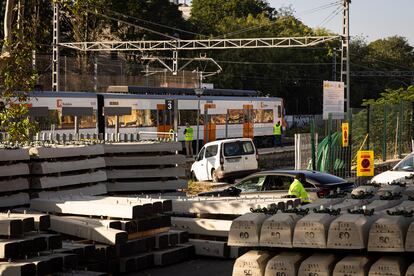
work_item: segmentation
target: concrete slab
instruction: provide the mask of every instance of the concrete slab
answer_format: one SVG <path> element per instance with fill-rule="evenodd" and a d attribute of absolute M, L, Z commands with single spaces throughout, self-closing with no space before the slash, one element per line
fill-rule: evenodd
<path fill-rule="evenodd" d="M 405 242 L 405 251 L 410 252 L 414 252 L 414 222 L 412 222 L 409 226 L 408 230 L 407 231 Z"/>
<path fill-rule="evenodd" d="M 36 268 L 35 264 L 31 263 L 24 263 L 4 262 L 0 262 L 0 275 L 5 276 L 28 276 L 35 275 L 36 273 Z"/>
<path fill-rule="evenodd" d="M 105 163 L 105 159 L 102 157 L 97 157 L 81 160 L 64 161 L 48 162 L 31 162 L 31 174 L 49 174 L 61 172 L 65 172 L 82 170 L 89 169 L 105 168 L 106 164 Z"/>
<path fill-rule="evenodd" d="M 106 184 L 102 183 L 93 185 L 77 188 L 72 188 L 62 190 L 54 191 L 42 191 L 36 194 L 40 198 L 61 198 L 66 197 L 85 196 L 90 196 L 103 195 L 107 193 L 107 189 Z"/>
<path fill-rule="evenodd" d="M 328 276 L 332 275 L 336 262 L 337 258 L 336 256 L 332 254 L 316 253 L 309 257 L 304 260 L 301 264 L 299 270 L 298 275 L 313 275 L 317 274 L 319 276 Z"/>
<path fill-rule="evenodd" d="M 372 263 L 372 261 L 369 257 L 365 256 L 361 256 L 349 255 L 351 256 L 347 256 L 341 260 L 336 264 L 334 269 L 333 276 L 364 276 L 368 275 L 370 267 Z"/>
<path fill-rule="evenodd" d="M 30 210 L 23 208 L 19 208 L 17 209 L 13 209 L 12 212 L 13 216 L 20 217 L 29 217 L 34 219 L 34 228 L 41 231 L 48 230 L 50 226 L 50 216 L 47 214 L 45 214 L 31 210 Z"/>
<path fill-rule="evenodd" d="M 132 205 L 112 204 L 109 202 L 104 202 L 94 201 L 89 197 L 82 197 L 75 199 L 66 199 L 62 200 L 58 199 L 32 199 L 30 203 L 31 209 L 39 211 L 57 213 L 73 214 L 91 216 L 100 216 L 116 218 L 124 218 L 133 219 L 142 216 L 148 215 L 147 208 L 143 205 Z"/>
<path fill-rule="evenodd" d="M 371 216 L 366 216 L 362 214 L 343 214 L 331 222 L 329 229 L 327 244 L 327 248 L 338 249 L 363 249 L 367 248 L 368 244 L 368 240 L 369 232 L 371 225 L 380 217 L 377 213 Z"/>
<path fill-rule="evenodd" d="M 126 179 L 137 178 L 135 179 L 144 178 L 156 178 L 179 177 L 185 177 L 186 175 L 185 169 L 180 167 L 171 167 L 169 168 L 145 169 L 119 169 L 107 170 L 108 179 Z"/>
<path fill-rule="evenodd" d="M 23 223 L 21 219 L 19 219 L 7 218 L 7 216 L 3 216 L 1 217 L 0 218 L 0 235 L 3 236 L 9 236 L 13 237 L 18 236 L 23 234 Z"/>
<path fill-rule="evenodd" d="M 22 224 L 22 231 L 24 231 L 19 234 L 23 234 L 25 232 L 29 232 L 34 230 L 34 218 L 28 216 L 24 217 L 25 216 L 21 217 L 11 214 L 5 213 L 0 213 L 0 222 L 4 220 L 4 221 L 9 220 L 20 220 Z M 10 224 L 6 222 L 2 225 L 7 228 L 7 225 Z M 16 223 L 11 222 L 14 224 Z M 15 226 L 19 227 L 16 225 L 15 225 Z"/>
<path fill-rule="evenodd" d="M 155 181 L 144 181 L 122 182 L 117 181 L 113 182 L 106 182 L 108 192 L 124 192 L 128 191 L 132 192 L 137 191 L 164 191 L 184 189 L 188 189 L 188 181 L 184 179 L 176 179 L 178 180 Z"/>
<path fill-rule="evenodd" d="M 305 259 L 306 255 L 302 253 L 296 252 L 284 252 L 275 256 L 268 261 L 266 267 L 265 272 L 265 276 L 284 275 L 298 275 L 298 271 L 301 264 L 304 259 Z"/>
<path fill-rule="evenodd" d="M 86 223 L 97 226 L 103 226 L 109 228 L 120 230 L 124 230 L 122 228 L 121 221 L 117 220 L 109 220 L 93 218 L 84 217 L 76 216 L 64 216 L 64 218 L 68 218 L 68 219 L 80 221 Z"/>
<path fill-rule="evenodd" d="M 303 217 L 293 213 L 278 213 L 270 217 L 265 220 L 262 225 L 260 237 L 260 246 L 273 247 L 292 248 L 293 246 L 292 242 L 293 238 L 294 229 L 297 221 Z"/>
<path fill-rule="evenodd" d="M 409 197 L 414 198 L 414 186 L 409 186 L 403 191 L 403 195 L 405 195 Z"/>
<path fill-rule="evenodd" d="M 190 239 L 189 242 L 190 244 L 194 245 L 195 249 L 195 254 L 201 256 L 213 257 L 218 258 L 228 258 L 230 253 L 230 248 L 225 241 L 215 241 L 199 239 Z"/>
<path fill-rule="evenodd" d="M 65 217 L 51 216 L 51 225 L 50 229 L 57 232 L 79 237 L 87 239 L 106 244 L 110 244 L 113 245 L 127 242 L 128 236 L 125 231 L 119 230 L 114 229 L 103 226 L 92 225 L 86 222 L 78 221 L 73 219 L 69 219 Z"/>
<path fill-rule="evenodd" d="M 96 172 L 78 174 L 59 176 L 45 176 L 37 178 L 34 178 L 31 184 L 31 189 L 45 189 L 59 187 L 67 186 L 84 184 L 91 183 L 102 182 L 107 180 L 106 172 L 104 170 L 94 171 Z"/>
<path fill-rule="evenodd" d="M 365 193 L 365 194 L 369 193 L 376 194 L 376 193 L 379 189 L 379 187 L 375 186 L 360 186 L 356 188 L 351 192 L 352 195 L 357 196 L 361 194 L 361 193 Z"/>
<path fill-rule="evenodd" d="M 402 187 L 398 185 L 383 185 L 376 193 L 377 196 L 383 196 L 387 194 L 394 194 L 403 193 L 405 189 L 405 187 Z"/>
<path fill-rule="evenodd" d="M 184 247 L 179 246 L 171 248 L 155 251 L 153 252 L 154 256 L 154 265 L 159 266 L 164 266 L 169 265 L 187 260 L 189 259 L 191 255 L 190 251 L 194 251 L 194 248 Z"/>
<path fill-rule="evenodd" d="M 384 256 L 386 257 L 382 257 L 374 263 L 371 267 L 369 271 L 369 276 L 376 276 L 380 275 L 395 276 L 405 275 L 406 269 L 407 269 L 407 265 L 404 259 L 398 256 Z"/>
<path fill-rule="evenodd" d="M 120 258 L 120 272 L 125 273 L 131 272 L 140 271 L 153 266 L 153 261 L 154 257 L 152 253 L 143 253 L 145 254 L 141 254 Z"/>
<path fill-rule="evenodd" d="M 182 144 L 179 142 L 169 142 L 165 143 L 159 142 L 129 142 L 127 143 L 121 143 L 105 144 L 104 147 L 105 154 L 112 153 L 110 154 L 119 153 L 129 153 L 150 152 L 174 152 L 182 150 Z"/>
<path fill-rule="evenodd" d="M 369 210 L 375 210 L 375 212 L 380 211 L 382 211 L 393 207 L 398 205 L 402 203 L 402 200 L 400 199 L 396 200 L 375 200 L 366 206 L 366 209 Z"/>
<path fill-rule="evenodd" d="M 28 164 L 24 163 L 19 163 L 15 164 L 5 165 L 0 165 L 0 177 L 15 176 L 19 176 L 26 175 L 30 174 Z"/>
<path fill-rule="evenodd" d="M 104 155 L 104 150 L 103 145 L 54 145 L 50 147 L 32 147 L 29 151 L 31 156 L 36 157 L 42 159 L 57 158 L 72 157 L 83 156 L 87 156 Z"/>
<path fill-rule="evenodd" d="M 329 214 L 323 213 L 312 213 L 299 220 L 296 224 L 294 232 L 293 241 L 293 247 L 308 248 L 327 248 L 328 231 L 331 223 L 336 217 Z"/>
<path fill-rule="evenodd" d="M 223 237 L 227 237 L 229 234 L 230 228 L 232 224 L 231 220 L 202 219 L 200 218 L 172 217 L 171 218 L 171 228 L 175 230 L 182 230 L 186 231 L 190 234 L 194 234 L 212 236 Z"/>
<path fill-rule="evenodd" d="M 169 155 L 156 155 L 146 156 L 138 155 L 116 156 L 106 156 L 105 159 L 106 166 L 110 167 L 129 166 L 137 166 L 158 165 L 156 166 L 165 165 L 173 165 L 177 164 L 180 165 L 185 164 L 185 156 L 178 154 L 173 154 Z"/>
<path fill-rule="evenodd" d="M 233 268 L 232 276 L 247 276 L 245 275 L 254 276 L 262 276 L 264 275 L 267 263 L 272 257 L 272 256 L 269 252 L 263 251 L 251 250 L 240 257 L 236 259 Z"/>
<path fill-rule="evenodd" d="M 1 196 L 0 199 L 0 207 L 15 207 L 19 206 L 28 205 L 30 202 L 29 195 L 26 193 L 19 193 L 8 196 Z"/>
<path fill-rule="evenodd" d="M 27 178 L 23 178 L 19 177 L 20 178 L 16 178 L 8 180 L 1 180 L 0 183 L 0 192 L 13 192 L 18 191 L 25 190 L 29 189 L 29 182 Z"/>
<path fill-rule="evenodd" d="M 20 148 L 16 149 L 0 149 L 0 162 L 13 161 L 13 162 L 16 161 L 29 160 L 30 158 L 29 152 L 29 148 Z"/>
<path fill-rule="evenodd" d="M 260 235 L 263 222 L 270 216 L 260 213 L 247 213 L 233 220 L 228 237 L 228 244 L 231 246 L 259 246 L 260 242 Z"/>

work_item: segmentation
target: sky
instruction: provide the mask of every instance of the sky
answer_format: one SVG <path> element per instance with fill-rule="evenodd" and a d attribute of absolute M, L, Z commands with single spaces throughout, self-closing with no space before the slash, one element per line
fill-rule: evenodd
<path fill-rule="evenodd" d="M 414 0 L 352 0 L 350 7 L 350 30 L 351 36 L 362 36 L 366 38 L 368 42 L 387 37 L 396 35 L 406 37 L 411 45 L 414 46 Z M 311 27 L 321 26 L 337 33 L 341 33 L 341 21 L 342 13 L 340 12 L 328 22 L 322 23 L 327 18 L 335 11 L 338 5 L 321 10 L 315 11 L 318 8 L 336 2 L 343 2 L 336 0 L 268 0 L 269 5 L 277 9 L 283 6 L 287 6 L 291 5 L 295 12 L 295 16 L 302 20 L 302 22 Z"/>

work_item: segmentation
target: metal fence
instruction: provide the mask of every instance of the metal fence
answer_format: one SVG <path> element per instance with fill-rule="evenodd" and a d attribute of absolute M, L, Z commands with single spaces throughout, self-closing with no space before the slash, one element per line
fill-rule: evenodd
<path fill-rule="evenodd" d="M 356 175 L 356 158 L 358 150 L 373 150 L 376 164 L 386 161 L 400 159 L 406 154 L 412 152 L 413 122 L 413 102 L 408 102 L 402 101 L 397 104 L 389 105 L 377 105 L 367 106 L 366 108 L 352 109 L 349 120 L 338 120 L 328 119 L 321 125 L 311 121 L 309 128 L 311 135 L 319 134 L 319 144 L 316 148 L 316 143 L 315 141 L 314 163 L 310 157 L 308 168 L 312 168 L 317 170 L 331 173 L 343 177 L 351 177 Z M 346 148 L 342 146 L 342 135 L 341 128 L 342 122 L 349 122 L 349 144 Z"/>

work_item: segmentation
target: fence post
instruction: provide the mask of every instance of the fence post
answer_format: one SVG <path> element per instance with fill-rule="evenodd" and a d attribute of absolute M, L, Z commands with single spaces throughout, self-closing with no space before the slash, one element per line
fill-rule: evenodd
<path fill-rule="evenodd" d="M 313 118 L 311 122 L 311 144 L 312 164 L 312 170 L 316 170 L 316 155 L 315 138 L 315 118 Z"/>
<path fill-rule="evenodd" d="M 333 159 L 332 142 L 332 115 L 330 112 L 328 119 L 328 167 L 329 173 L 332 173 L 333 171 Z"/>
<path fill-rule="evenodd" d="M 370 113 L 370 105 L 368 105 L 367 108 L 367 116 L 366 121 L 367 119 L 366 123 L 367 121 L 366 127 L 367 141 L 366 146 L 366 150 L 369 150 L 370 148 L 370 116 L 371 118 Z"/>
<path fill-rule="evenodd" d="M 399 103 L 399 120 L 398 137 L 398 158 L 401 158 L 402 156 L 402 141 L 401 136 L 402 136 L 403 118 L 403 103 L 401 100 Z"/>
<path fill-rule="evenodd" d="M 383 135 L 382 152 L 383 161 L 387 161 L 387 105 L 384 105 L 383 114 L 384 114 L 383 121 L 384 119 L 383 130 Z"/>

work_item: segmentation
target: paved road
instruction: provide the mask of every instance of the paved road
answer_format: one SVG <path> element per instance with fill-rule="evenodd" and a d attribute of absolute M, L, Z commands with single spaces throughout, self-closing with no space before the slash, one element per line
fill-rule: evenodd
<path fill-rule="evenodd" d="M 165 267 L 148 269 L 141 272 L 136 273 L 127 275 L 142 276 L 179 276 L 183 275 L 188 276 L 231 276 L 234 260 L 225 260 L 214 258 L 209 258 L 200 258 L 177 264 Z"/>

